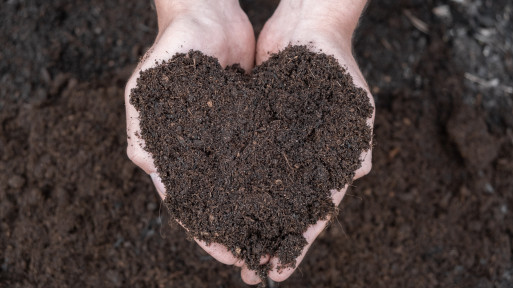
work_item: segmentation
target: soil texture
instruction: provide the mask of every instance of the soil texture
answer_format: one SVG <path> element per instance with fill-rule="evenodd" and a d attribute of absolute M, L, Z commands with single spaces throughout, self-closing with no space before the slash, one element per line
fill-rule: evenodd
<path fill-rule="evenodd" d="M 513 40 L 512 1 L 371 0 L 354 37 L 354 52 L 376 102 L 372 172 L 351 185 L 332 224 L 319 236 L 294 274 L 286 281 L 268 287 L 385 287 L 462 287 L 513 288 L 513 108 Z M 130 0 L 50 1 L 13 1 L 0 4 L 0 174 L 0 287 L 248 287 L 241 281 L 239 269 L 219 263 L 186 237 L 183 229 L 164 224 L 172 219 L 156 193 L 150 178 L 127 159 L 124 99 L 124 86 L 138 60 L 151 45 L 157 33 L 157 20 L 149 1 Z M 257 30 L 271 14 L 278 0 L 242 0 L 242 5 Z"/>
<path fill-rule="evenodd" d="M 280 268 L 291 267 L 307 243 L 303 235 L 307 228 L 335 212 L 330 190 L 339 190 L 351 183 L 355 172 L 361 165 L 360 155 L 370 148 L 372 130 L 365 121 L 372 116 L 373 110 L 365 90 L 354 85 L 351 77 L 332 56 L 310 52 L 306 46 L 289 46 L 253 70 L 250 76 L 237 66 L 222 68 L 216 59 L 191 50 L 188 54 L 178 54 L 168 61 L 142 72 L 135 88 L 131 92 L 130 101 L 140 113 L 141 138 L 145 140 L 145 149 L 151 153 L 160 176 L 167 190 L 166 205 L 171 215 L 187 228 L 189 235 L 209 243 L 214 242 L 225 245 L 234 256 L 244 260 L 250 269 L 260 270 L 263 276 L 271 267 L 258 265 L 262 256 L 269 255 L 280 258 Z"/>

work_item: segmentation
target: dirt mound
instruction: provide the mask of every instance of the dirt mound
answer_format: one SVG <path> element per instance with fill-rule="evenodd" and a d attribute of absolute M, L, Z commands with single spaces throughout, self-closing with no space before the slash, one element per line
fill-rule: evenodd
<path fill-rule="evenodd" d="M 310 52 L 306 46 L 290 46 L 255 68 L 249 76 L 236 66 L 222 69 L 217 59 L 192 51 L 187 54 L 178 54 L 165 63 L 142 72 L 136 86 L 131 93 L 131 102 L 140 113 L 141 135 L 146 144 L 145 149 L 152 154 L 158 171 L 167 191 L 166 204 L 172 215 L 188 229 L 190 235 L 205 241 L 224 244 L 237 257 L 243 259 L 250 269 L 268 269 L 271 267 L 259 267 L 260 258 L 265 255 L 278 256 L 283 267 L 292 266 L 306 244 L 303 233 L 311 225 L 335 212 L 330 189 L 341 189 L 352 182 L 353 174 L 361 165 L 360 154 L 370 148 L 371 128 L 365 123 L 374 110 L 364 89 L 355 87 L 350 76 L 332 56 Z"/>

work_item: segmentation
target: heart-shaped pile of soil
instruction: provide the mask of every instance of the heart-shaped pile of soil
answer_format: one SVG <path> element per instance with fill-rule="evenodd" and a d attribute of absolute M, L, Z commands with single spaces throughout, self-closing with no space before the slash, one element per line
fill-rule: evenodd
<path fill-rule="evenodd" d="M 251 71 L 250 76 L 237 66 L 222 68 L 216 59 L 195 51 L 176 55 L 170 60 L 141 73 L 136 86 L 131 92 L 130 102 L 140 113 L 141 136 L 152 156 L 167 192 L 165 203 L 172 216 L 187 227 L 189 235 L 210 243 L 215 242 L 223 244 L 238 258 L 244 259 L 249 268 L 265 272 L 271 267 L 259 265 L 260 257 L 266 254 L 280 258 L 282 267 L 295 266 L 295 260 L 307 243 L 303 235 L 307 227 L 335 212 L 329 189 L 340 189 L 352 181 L 355 172 L 361 165 L 360 154 L 370 148 L 371 129 L 365 122 L 372 114 L 373 110 L 365 90 L 355 87 L 350 76 L 334 57 L 311 52 L 304 46 L 290 46 Z"/>

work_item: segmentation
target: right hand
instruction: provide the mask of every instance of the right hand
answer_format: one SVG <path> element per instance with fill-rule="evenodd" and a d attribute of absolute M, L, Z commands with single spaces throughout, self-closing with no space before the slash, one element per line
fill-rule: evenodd
<path fill-rule="evenodd" d="M 125 91 L 125 99 L 128 141 L 127 154 L 132 161 L 150 175 L 159 194 L 163 200 L 166 196 L 166 190 L 159 177 L 151 154 L 146 151 L 144 141 L 140 136 L 139 115 L 135 107 L 130 104 L 130 93 L 137 85 L 136 81 L 142 71 L 156 66 L 156 62 L 160 63 L 171 58 L 177 53 L 186 53 L 190 50 L 198 50 L 209 56 L 217 57 L 223 67 L 238 63 L 248 72 L 252 69 L 254 64 L 255 44 L 254 32 L 247 16 L 241 9 L 237 0 L 210 1 L 206 0 L 156 0 L 158 19 L 159 32 L 153 45 L 144 56 L 127 83 Z M 254 279 L 258 279 L 255 272 L 248 269 L 243 261 L 234 257 L 225 246 L 215 243 L 208 245 L 204 242 L 194 239 L 204 250 L 221 263 L 242 267 L 241 275 L 243 280 L 249 284 L 256 284 Z M 270 257 L 264 257 L 261 263 L 266 263 Z"/>

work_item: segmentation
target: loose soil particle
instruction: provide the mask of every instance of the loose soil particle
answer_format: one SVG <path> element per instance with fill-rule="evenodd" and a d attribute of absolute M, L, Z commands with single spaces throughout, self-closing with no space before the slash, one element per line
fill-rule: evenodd
<path fill-rule="evenodd" d="M 307 243 L 303 235 L 309 226 L 337 211 L 331 199 L 331 189 L 340 189 L 351 182 L 355 172 L 361 165 L 360 154 L 370 148 L 371 129 L 365 122 L 374 112 L 366 92 L 354 85 L 351 77 L 334 57 L 312 52 L 305 46 L 290 46 L 256 68 L 248 76 L 238 65 L 223 69 L 215 58 L 207 56 L 198 51 L 175 55 L 171 60 L 142 72 L 136 88 L 132 90 L 130 103 L 140 112 L 141 137 L 145 140 L 147 150 L 152 154 L 159 174 L 167 190 L 166 205 L 172 216 L 186 227 L 190 236 L 206 241 L 224 244 L 237 257 L 244 260 L 249 268 L 259 270 L 262 275 L 272 267 L 258 265 L 262 255 L 278 256 L 281 263 L 280 268 L 296 266 L 295 260 Z"/>

